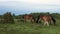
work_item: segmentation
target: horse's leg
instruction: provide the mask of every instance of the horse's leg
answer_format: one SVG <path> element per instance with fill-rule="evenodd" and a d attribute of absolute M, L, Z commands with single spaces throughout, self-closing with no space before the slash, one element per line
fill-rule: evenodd
<path fill-rule="evenodd" d="M 47 23 L 47 26 L 49 26 L 49 22 L 45 22 Z"/>
<path fill-rule="evenodd" d="M 50 19 L 49 23 L 51 26 L 52 23 Z"/>
<path fill-rule="evenodd" d="M 32 24 L 33 22 L 33 20 L 31 19 Z"/>
<path fill-rule="evenodd" d="M 46 22 L 44 22 L 44 27 L 46 24 Z"/>
<path fill-rule="evenodd" d="M 33 19 L 31 19 L 31 22 L 34 23 L 36 21 Z"/>
<path fill-rule="evenodd" d="M 44 23 L 44 27 L 45 25 L 49 26 L 49 24 L 50 23 L 46 22 Z"/>

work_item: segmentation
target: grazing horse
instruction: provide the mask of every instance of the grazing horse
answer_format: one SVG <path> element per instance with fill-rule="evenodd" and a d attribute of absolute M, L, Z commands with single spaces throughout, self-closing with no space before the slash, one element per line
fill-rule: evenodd
<path fill-rule="evenodd" d="M 29 19 L 31 22 L 35 22 L 35 19 L 33 15 L 24 15 L 24 22 L 27 22 Z"/>
<path fill-rule="evenodd" d="M 49 23 L 50 25 L 52 20 L 55 26 L 56 20 L 50 15 L 39 15 L 37 19 L 36 23 L 39 23 L 40 20 L 40 23 L 42 19 L 44 22 L 44 27 L 45 25 L 49 26 Z"/>

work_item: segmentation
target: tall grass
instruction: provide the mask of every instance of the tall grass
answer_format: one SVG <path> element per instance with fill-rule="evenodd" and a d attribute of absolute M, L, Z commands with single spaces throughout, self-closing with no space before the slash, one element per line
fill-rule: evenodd
<path fill-rule="evenodd" d="M 57 25 L 56 26 L 52 25 L 49 26 L 49 27 L 41 25 L 42 24 L 39 24 L 28 22 L 25 23 L 20 21 L 21 22 L 16 21 L 15 24 L 0 24 L 0 34 L 60 34 L 60 20 L 57 20 L 57 24 L 56 22 Z"/>

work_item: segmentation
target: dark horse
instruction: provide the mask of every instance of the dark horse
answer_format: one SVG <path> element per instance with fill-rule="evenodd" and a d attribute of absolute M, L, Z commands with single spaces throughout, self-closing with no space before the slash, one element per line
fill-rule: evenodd
<path fill-rule="evenodd" d="M 42 19 L 44 21 L 44 25 L 48 24 L 46 25 L 49 26 L 49 23 L 50 25 L 52 20 L 54 25 L 56 24 L 56 20 L 50 15 L 39 15 L 37 19 L 36 23 L 39 23 L 40 20 L 40 23 Z"/>
<path fill-rule="evenodd" d="M 31 21 L 31 22 L 35 22 L 35 20 L 34 16 L 29 14 L 30 15 L 25 14 L 27 15 L 24 15 L 24 22 Z"/>

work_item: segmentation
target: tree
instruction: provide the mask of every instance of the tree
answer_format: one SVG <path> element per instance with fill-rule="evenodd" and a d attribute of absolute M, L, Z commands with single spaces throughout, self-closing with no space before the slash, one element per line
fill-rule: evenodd
<path fill-rule="evenodd" d="M 14 23 L 14 19 L 11 13 L 12 12 L 8 12 L 3 15 L 4 21 L 4 23 Z"/>

